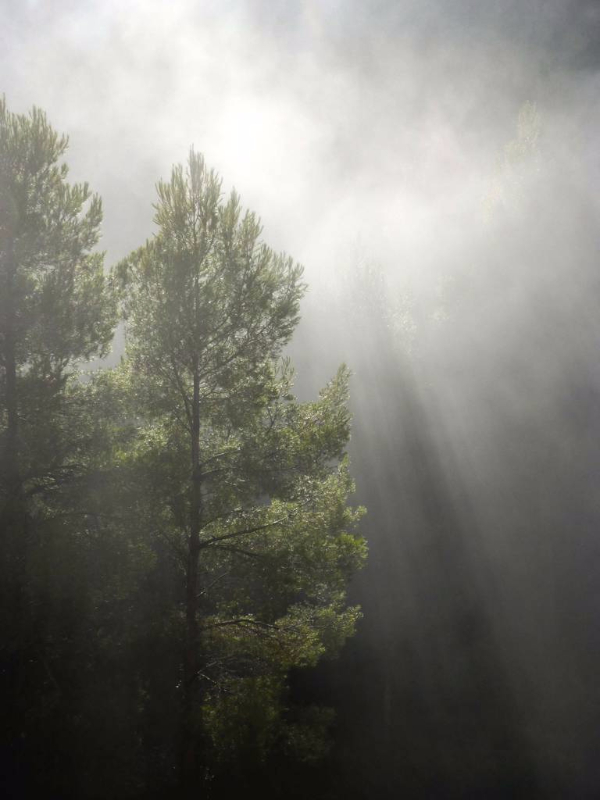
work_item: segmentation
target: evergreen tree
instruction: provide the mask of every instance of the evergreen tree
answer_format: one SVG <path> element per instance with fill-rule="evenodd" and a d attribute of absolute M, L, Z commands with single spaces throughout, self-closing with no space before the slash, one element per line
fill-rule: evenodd
<path fill-rule="evenodd" d="M 60 416 L 60 401 L 68 378 L 77 362 L 106 353 L 114 327 L 114 310 L 105 287 L 102 253 L 92 252 L 99 239 L 102 212 L 99 197 L 91 195 L 87 184 L 70 185 L 67 181 L 68 167 L 60 162 L 69 141 L 52 130 L 43 113 L 35 108 L 29 116 L 11 114 L 0 100 L 0 418 L 2 468 L 2 510 L 5 516 L 19 512 L 25 490 L 61 481 L 70 454 L 57 451 L 51 432 L 44 429 L 50 419 Z"/>
<path fill-rule="evenodd" d="M 102 254 L 95 252 L 102 215 L 100 201 L 85 184 L 68 184 L 66 164 L 61 163 L 68 140 L 55 132 L 39 109 L 23 116 L 10 113 L 3 98 L 0 102 L 0 625 L 0 683 L 3 713 L 3 757 L 17 785 L 23 787 L 34 769 L 42 776 L 52 769 L 48 755 L 57 732 L 77 713 L 71 703 L 76 692 L 73 656 L 79 652 L 79 664 L 90 656 L 84 623 L 89 597 L 84 566 L 88 558 L 82 534 L 79 503 L 99 431 L 92 419 L 88 392 L 76 379 L 77 363 L 107 352 L 116 312 L 105 281 Z"/>
<path fill-rule="evenodd" d="M 140 429 L 132 469 L 147 486 L 138 508 L 138 520 L 171 548 L 182 577 L 173 624 L 181 645 L 181 779 L 187 791 L 193 792 L 202 776 L 217 770 L 219 763 L 258 763 L 275 745 L 301 750 L 314 727 L 300 722 L 284 731 L 286 675 L 292 667 L 313 664 L 323 655 L 333 653 L 352 631 L 358 611 L 344 607 L 346 581 L 364 559 L 364 543 L 351 531 L 361 513 L 346 506 L 352 483 L 344 460 L 336 467 L 348 440 L 347 371 L 343 367 L 315 403 L 299 404 L 291 394 L 293 374 L 288 363 L 279 357 L 298 320 L 299 301 L 304 291 L 300 267 L 260 242 L 261 227 L 254 213 L 242 214 L 237 194 L 223 202 L 219 177 L 205 167 L 203 158 L 191 151 L 187 170 L 176 166 L 169 182 L 159 182 L 155 238 L 125 260 L 117 269 L 127 326 L 127 371 L 134 396 L 132 415 Z"/>
<path fill-rule="evenodd" d="M 34 109 L 29 116 L 10 114 L 3 99 L 0 103 L 0 344 L 0 398 L 3 428 L 3 486 L 6 501 L 12 502 L 20 484 L 30 478 L 23 447 L 27 439 L 27 426 L 33 423 L 36 411 L 52 402 L 64 387 L 67 376 L 75 363 L 106 352 L 114 326 L 112 307 L 105 292 L 102 254 L 92 251 L 98 241 L 102 214 L 100 198 L 91 194 L 87 184 L 70 185 L 67 181 L 68 167 L 60 162 L 69 140 L 53 131 L 42 111 Z M 33 390 L 38 405 L 32 409 L 25 406 Z"/>

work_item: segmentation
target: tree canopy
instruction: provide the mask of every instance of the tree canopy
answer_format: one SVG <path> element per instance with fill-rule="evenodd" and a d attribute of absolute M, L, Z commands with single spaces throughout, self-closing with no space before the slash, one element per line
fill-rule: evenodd
<path fill-rule="evenodd" d="M 292 395 L 292 367 L 279 357 L 295 326 L 302 292 L 301 268 L 260 242 L 261 226 L 254 213 L 243 214 L 235 191 L 223 202 L 219 178 L 205 167 L 203 157 L 191 152 L 186 171 L 176 166 L 169 182 L 158 183 L 157 236 L 117 267 L 126 320 L 128 368 L 132 387 L 136 386 L 135 408 L 145 440 L 140 453 L 147 471 L 149 502 L 146 509 L 171 544 L 184 575 L 182 600 L 185 610 L 183 677 L 182 682 L 184 771 L 194 785 L 200 738 L 217 742 L 226 707 L 233 714 L 232 696 L 248 679 L 256 693 L 262 685 L 269 696 L 291 667 L 315 663 L 322 654 L 334 652 L 351 632 L 358 612 L 344 609 L 344 584 L 364 558 L 364 544 L 350 532 L 361 514 L 345 504 L 352 485 L 345 462 L 335 468 L 348 439 L 347 370 L 343 367 L 315 403 L 299 404 Z M 197 724 L 197 709 L 201 709 L 208 726 Z"/>
<path fill-rule="evenodd" d="M 363 511 L 347 504 L 353 485 L 344 451 L 349 438 L 348 369 L 342 367 L 313 403 L 299 403 L 293 395 L 294 372 L 283 352 L 298 321 L 304 286 L 301 266 L 263 244 L 259 219 L 243 209 L 235 191 L 224 200 L 220 179 L 193 150 L 185 167 L 174 167 L 170 180 L 157 183 L 156 234 L 106 276 L 97 247 L 102 216 L 100 200 L 85 184 L 70 185 L 62 158 L 68 145 L 37 109 L 27 116 L 9 114 L 3 101 L 0 107 L 0 401 L 2 553 L 2 692 L 8 723 L 1 759 L 17 794 L 46 787 L 63 796 L 94 797 L 100 784 L 111 796 L 147 796 L 151 786 L 188 797 L 210 787 L 214 796 L 278 759 L 281 764 L 313 763 L 325 752 L 330 710 L 296 703 L 289 684 L 289 673 L 335 655 L 353 629 L 360 612 L 346 606 L 346 584 L 365 559 L 365 543 L 355 530 Z M 81 376 L 78 370 L 87 359 L 107 353 L 120 310 L 127 344 L 120 366 Z M 78 757 L 76 769 L 62 769 L 58 752 Z"/>

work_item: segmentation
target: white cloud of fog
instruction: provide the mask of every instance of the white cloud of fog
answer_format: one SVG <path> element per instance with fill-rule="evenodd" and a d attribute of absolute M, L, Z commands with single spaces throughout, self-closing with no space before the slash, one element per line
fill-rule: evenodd
<path fill-rule="evenodd" d="M 111 258 L 122 255 L 149 235 L 154 182 L 195 145 L 264 219 L 268 241 L 306 263 L 310 277 L 325 269 L 350 236 L 361 236 L 376 258 L 419 273 L 456 239 L 456 233 L 477 210 L 484 180 L 520 104 L 529 97 L 538 76 L 530 54 L 501 27 L 481 23 L 477 4 L 462 2 L 450 11 L 440 2 L 361 3 L 351 2 L 199 2 L 192 0 L 101 0 L 15 3 L 4 1 L 5 20 L 0 70 L 10 109 L 24 111 L 35 103 L 46 110 L 55 126 L 71 135 L 70 161 L 75 175 L 88 180 L 105 198 L 106 242 Z M 552 13 L 541 16 L 551 27 Z"/>
<path fill-rule="evenodd" d="M 589 196 L 594 191 L 600 166 L 596 146 L 599 51 L 595 44 L 600 18 L 596 4 L 582 0 L 503 0 L 491 4 L 467 0 L 449 4 L 441 0 L 364 3 L 357 0 L 212 2 L 193 0 L 52 0 L 0 0 L 4 21 L 1 31 L 0 73 L 10 109 L 23 112 L 35 104 L 45 109 L 55 127 L 71 135 L 69 159 L 74 177 L 88 180 L 105 202 L 105 243 L 111 263 L 151 235 L 155 181 L 186 157 L 192 143 L 223 176 L 226 187 L 237 186 L 244 203 L 262 215 L 267 242 L 304 262 L 313 296 L 330 294 L 357 246 L 385 271 L 390 285 L 408 285 L 435 297 L 447 274 L 487 257 L 481 238 L 482 197 L 489 188 L 498 154 L 513 136 L 519 108 L 528 100 L 538 101 L 544 128 L 543 157 L 547 163 L 561 162 Z M 487 319 L 505 320 L 505 307 L 488 308 Z"/>

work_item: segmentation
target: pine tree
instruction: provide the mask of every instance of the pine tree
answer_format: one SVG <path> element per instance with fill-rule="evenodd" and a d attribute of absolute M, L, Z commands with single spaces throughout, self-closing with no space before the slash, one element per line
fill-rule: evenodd
<path fill-rule="evenodd" d="M 192 151 L 186 169 L 174 167 L 170 181 L 158 183 L 157 236 L 119 265 L 115 275 L 121 285 L 128 343 L 125 366 L 135 399 L 133 415 L 139 427 L 139 445 L 133 457 L 148 486 L 138 519 L 169 545 L 181 570 L 181 777 L 186 790 L 192 792 L 210 764 L 242 750 L 266 753 L 280 731 L 285 677 L 291 667 L 313 664 L 324 654 L 333 653 L 352 631 L 358 611 L 344 607 L 346 581 L 364 558 L 364 541 L 350 532 L 361 513 L 346 506 L 352 484 L 345 461 L 339 462 L 348 439 L 347 370 L 343 367 L 315 403 L 299 404 L 292 395 L 293 372 L 281 354 L 298 320 L 299 302 L 304 291 L 301 268 L 261 243 L 261 226 L 254 213 L 243 214 L 235 192 L 224 202 L 219 177 L 206 168 L 203 158 Z M 255 697 L 250 704 L 261 720 L 249 721 L 248 692 Z"/>
<path fill-rule="evenodd" d="M 86 594 L 83 551 L 75 529 L 66 522 L 79 516 L 75 513 L 95 437 L 85 390 L 76 379 L 77 364 L 106 351 L 111 340 L 116 311 L 103 273 L 103 254 L 95 252 L 102 216 L 100 201 L 85 184 L 69 184 L 67 166 L 61 162 L 68 140 L 54 131 L 41 111 L 35 109 L 28 115 L 11 114 L 0 98 L 0 625 L 3 634 L 0 646 L 0 684 L 7 748 L 2 755 L 12 772 L 33 778 L 26 760 L 36 764 L 40 777 L 50 765 L 35 751 L 36 743 L 49 742 L 65 719 L 69 690 L 56 675 L 55 662 L 69 675 L 72 667 L 64 653 L 86 650 L 84 640 L 72 641 L 81 633 Z M 53 713 L 62 705 L 61 720 Z"/>
<path fill-rule="evenodd" d="M 11 114 L 2 99 L 0 105 L 0 425 L 2 448 L 2 502 L 5 515 L 18 504 L 25 485 L 59 479 L 65 461 L 55 451 L 51 459 L 39 458 L 39 441 L 32 442 L 32 434 L 42 416 L 47 420 L 77 362 L 105 353 L 112 338 L 114 319 L 113 307 L 105 287 L 102 253 L 92 252 L 98 241 L 102 214 L 100 198 L 91 194 L 87 184 L 70 185 L 67 181 L 68 167 L 60 161 L 68 145 L 67 137 L 58 135 L 49 125 L 43 112 L 34 109 L 29 116 Z"/>

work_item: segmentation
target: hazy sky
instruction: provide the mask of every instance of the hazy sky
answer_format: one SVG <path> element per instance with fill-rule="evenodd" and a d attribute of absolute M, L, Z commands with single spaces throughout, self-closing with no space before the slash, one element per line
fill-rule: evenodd
<path fill-rule="evenodd" d="M 417 272 L 461 244 L 466 223 L 477 211 L 498 152 L 512 134 L 519 107 L 529 99 L 549 105 L 573 75 L 590 74 L 598 59 L 594 44 L 600 24 L 600 6 L 569 0 L 408 0 L 373 2 L 323 0 L 251 2 L 183 0 L 0 0 L 0 87 L 12 111 L 25 111 L 35 104 L 46 110 L 53 125 L 71 136 L 69 159 L 74 177 L 87 180 L 105 199 L 105 245 L 111 262 L 142 242 L 150 234 L 155 182 L 194 145 L 223 176 L 226 188 L 235 185 L 244 203 L 261 213 L 268 242 L 304 262 L 313 281 L 356 242 L 390 269 Z"/>

